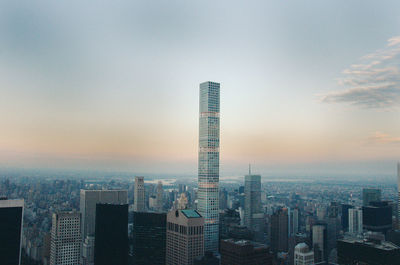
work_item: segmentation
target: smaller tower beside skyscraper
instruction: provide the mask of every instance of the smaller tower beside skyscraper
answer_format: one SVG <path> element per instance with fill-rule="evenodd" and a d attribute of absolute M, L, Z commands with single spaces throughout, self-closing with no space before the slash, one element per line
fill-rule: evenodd
<path fill-rule="evenodd" d="M 81 212 L 61 212 L 59 213 L 54 213 L 52 219 L 51 241 L 50 260 L 50 265 L 74 265 L 79 264 L 80 260 L 81 248 Z"/>
<path fill-rule="evenodd" d="M 195 258 L 202 257 L 204 254 L 204 219 L 197 211 L 185 209 L 187 210 L 173 210 L 168 213 L 167 218 L 167 229 L 166 260 L 166 265 L 174 265 L 179 264 L 192 265 Z"/>
<path fill-rule="evenodd" d="M 355 235 L 361 235 L 363 232 L 363 220 L 362 209 L 356 208 L 351 208 L 349 209 L 348 209 L 349 233 Z"/>
<path fill-rule="evenodd" d="M 272 216 L 271 214 L 271 249 L 274 253 L 283 252 L 287 252 L 288 250 L 288 238 L 289 230 L 288 232 L 289 227 L 288 218 L 288 209 L 286 208 L 281 208 L 276 211 Z"/>
<path fill-rule="evenodd" d="M 162 183 L 160 180 L 157 185 L 156 202 L 156 207 L 158 212 L 162 212 L 163 210 L 163 206 L 164 202 L 163 201 L 163 195 L 164 193 Z"/>
<path fill-rule="evenodd" d="M 363 206 L 369 206 L 371 202 L 374 202 L 381 201 L 381 191 L 380 189 L 372 188 L 364 188 L 362 192 L 363 204 Z"/>
<path fill-rule="evenodd" d="M 21 243 L 23 220 L 24 204 L 24 200 L 8 200 L 4 198 L 0 198 L 0 263 L 7 265 L 19 265 L 21 261 Z"/>
<path fill-rule="evenodd" d="M 245 224 L 250 230 L 254 230 L 254 215 L 260 213 L 261 213 L 261 175 L 252 175 L 249 168 L 249 174 L 245 176 L 245 205 L 244 209 L 245 215 Z"/>
<path fill-rule="evenodd" d="M 135 176 L 134 193 L 134 211 L 139 212 L 141 212 L 145 211 L 145 192 L 144 181 L 144 177 Z"/>

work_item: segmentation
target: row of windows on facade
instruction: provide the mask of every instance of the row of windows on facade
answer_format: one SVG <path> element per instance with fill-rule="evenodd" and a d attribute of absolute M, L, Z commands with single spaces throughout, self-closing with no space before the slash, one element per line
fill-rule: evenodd
<path fill-rule="evenodd" d="M 188 227 L 168 222 L 167 225 L 167 230 L 175 232 L 179 232 L 180 234 L 189 235 L 194 235 L 203 234 L 203 227 L 201 226 L 192 226 Z"/>

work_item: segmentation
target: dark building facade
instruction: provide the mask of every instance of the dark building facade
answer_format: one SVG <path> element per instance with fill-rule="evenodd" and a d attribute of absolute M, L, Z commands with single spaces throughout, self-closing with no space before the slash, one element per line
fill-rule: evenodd
<path fill-rule="evenodd" d="M 278 210 L 271 216 L 271 249 L 274 253 L 279 252 L 287 252 L 288 250 L 288 209 L 286 208 L 282 208 Z"/>
<path fill-rule="evenodd" d="M 376 232 L 380 232 L 385 234 L 388 231 L 392 229 L 392 208 L 388 201 L 382 201 L 378 202 L 370 202 L 369 206 L 362 206 L 363 216 L 363 228 L 369 231 Z"/>
<path fill-rule="evenodd" d="M 337 263 L 341 265 L 355 264 L 372 265 L 400 265 L 400 248 L 392 243 L 383 241 L 366 240 L 352 239 L 343 239 L 337 241 L 337 254 L 338 258 Z"/>
<path fill-rule="evenodd" d="M 221 255 L 221 265 L 246 265 L 250 264 L 255 265 L 272 265 L 272 257 L 269 252 L 269 248 L 265 245 L 254 242 L 243 240 L 236 241 L 232 239 L 221 240 L 221 247 L 220 251 Z"/>
<path fill-rule="evenodd" d="M 119 205 L 115 204 L 97 204 L 96 207 L 95 236 L 94 263 L 96 265 L 128 265 L 128 205 L 126 204 Z"/>
<path fill-rule="evenodd" d="M 21 239 L 23 216 L 23 212 L 24 200 L 13 200 L 1 199 L 0 202 L 0 264 L 5 265 L 20 265 L 21 247 Z"/>
<path fill-rule="evenodd" d="M 152 265 L 161 265 L 165 264 L 166 252 L 166 224 L 167 222 L 166 213 L 134 212 L 133 219 L 133 256 L 135 263 L 133 264 Z"/>
<path fill-rule="evenodd" d="M 341 225 L 344 232 L 348 231 L 349 223 L 349 209 L 354 208 L 354 206 L 347 204 L 341 204 Z"/>

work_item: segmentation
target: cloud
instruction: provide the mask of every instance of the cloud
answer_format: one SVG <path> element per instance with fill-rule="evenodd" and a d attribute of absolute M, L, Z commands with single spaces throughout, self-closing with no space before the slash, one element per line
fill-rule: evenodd
<path fill-rule="evenodd" d="M 400 105 L 400 35 L 389 39 L 385 48 L 378 50 L 373 53 L 366 55 L 361 58 L 359 63 L 352 65 L 341 73 L 345 76 L 338 79 L 338 84 L 345 89 L 333 92 L 323 95 L 321 101 L 327 103 L 346 103 L 366 108 L 370 108 L 389 109 Z"/>
<path fill-rule="evenodd" d="M 388 144 L 393 143 L 400 144 L 400 137 L 395 137 L 385 133 L 377 131 L 368 138 L 368 141 L 374 143 L 381 143 Z"/>

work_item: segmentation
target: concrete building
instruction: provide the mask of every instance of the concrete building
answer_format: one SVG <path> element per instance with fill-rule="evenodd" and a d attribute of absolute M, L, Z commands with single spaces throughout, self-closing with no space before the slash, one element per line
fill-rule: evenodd
<path fill-rule="evenodd" d="M 82 250 L 82 265 L 94 265 L 94 236 L 87 236 L 84 241 L 83 243 Z"/>
<path fill-rule="evenodd" d="M 204 256 L 204 219 L 196 210 L 189 210 L 172 210 L 167 215 L 166 259 L 166 265 L 174 265 L 181 264 L 190 265 L 194 264 L 194 259 Z"/>
<path fill-rule="evenodd" d="M 221 241 L 221 265 L 249 265 L 247 264 L 256 265 L 272 265 L 272 257 L 269 252 L 269 247 L 265 245 L 258 243 L 245 240 L 240 240 L 226 239 Z"/>
<path fill-rule="evenodd" d="M 348 219 L 349 223 L 348 225 L 349 229 L 349 233 L 353 235 L 361 235 L 363 232 L 363 214 L 362 209 L 356 208 L 351 208 L 349 209 L 348 210 Z"/>
<path fill-rule="evenodd" d="M 126 204 L 128 201 L 128 195 L 127 190 L 80 190 L 80 211 L 82 214 L 81 227 L 82 239 L 85 243 L 88 236 L 94 237 L 95 233 L 96 207 L 96 204 L 100 203 L 121 204 Z M 89 264 L 94 258 L 94 256 L 88 256 L 83 258 L 84 259 L 88 260 Z M 94 251 L 87 251 L 93 255 Z M 90 243 L 92 239 L 88 239 Z M 83 251 L 82 254 L 83 257 Z"/>
<path fill-rule="evenodd" d="M 253 215 L 261 213 L 261 175 L 251 175 L 249 171 L 249 175 L 245 175 L 245 205 L 244 209 L 245 215 L 245 224 L 250 230 L 254 230 L 254 222 Z"/>
<path fill-rule="evenodd" d="M 314 263 L 314 251 L 310 250 L 307 244 L 305 243 L 300 243 L 296 245 L 294 251 L 294 265 L 313 265 Z"/>
<path fill-rule="evenodd" d="M 144 181 L 144 177 L 137 176 L 135 177 L 134 192 L 134 211 L 138 212 L 142 212 L 145 211 L 146 206 L 145 201 L 145 192 Z"/>
<path fill-rule="evenodd" d="M 200 98 L 199 137 L 198 176 L 198 203 L 197 208 L 199 212 L 204 218 L 204 242 L 206 251 L 218 252 L 219 234 L 219 161 L 220 122 L 220 84 L 208 81 L 200 84 Z"/>
<path fill-rule="evenodd" d="M 51 240 L 50 261 L 50 265 L 74 265 L 79 264 L 81 255 L 81 244 L 82 240 L 81 235 L 81 212 L 60 212 L 58 213 L 54 213 L 52 219 Z"/>
<path fill-rule="evenodd" d="M 9 200 L 5 198 L 1 198 L 0 202 L 0 260 L 1 264 L 11 265 L 17 265 L 21 264 L 21 254 L 22 232 L 23 223 L 24 207 L 24 200 Z"/>

